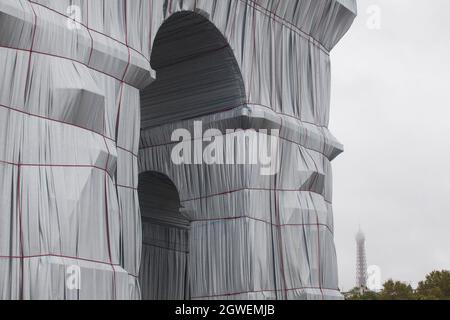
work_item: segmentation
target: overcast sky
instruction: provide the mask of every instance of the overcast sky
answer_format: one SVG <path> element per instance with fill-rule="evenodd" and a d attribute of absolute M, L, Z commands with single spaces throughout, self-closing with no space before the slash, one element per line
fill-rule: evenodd
<path fill-rule="evenodd" d="M 359 15 L 349 32 L 332 52 L 332 106 L 330 129 L 345 146 L 345 153 L 334 161 L 334 208 L 337 248 L 341 288 L 347 290 L 355 286 L 355 267 L 356 253 L 354 237 L 360 223 L 367 236 L 367 264 L 381 266 L 384 280 L 392 278 L 416 285 L 429 272 L 436 269 L 450 269 L 450 24 L 450 0 L 358 0 Z M 369 16 L 366 12 L 371 5 L 378 5 L 381 10 L 381 30 L 372 30 L 367 27 Z"/>

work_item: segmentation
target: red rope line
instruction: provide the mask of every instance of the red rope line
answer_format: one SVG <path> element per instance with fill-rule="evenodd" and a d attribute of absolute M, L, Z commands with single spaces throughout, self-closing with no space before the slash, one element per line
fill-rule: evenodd
<path fill-rule="evenodd" d="M 88 24 L 89 23 L 85 24 L 81 21 L 76 21 L 77 23 L 89 31 L 97 33 L 110 39 L 124 46 L 126 46 L 140 55 L 148 62 L 150 62 L 150 59 L 146 57 L 143 53 L 138 50 L 119 40 L 107 34 L 97 30 L 89 27 Z M 72 19 L 71 17 L 48 6 L 38 2 L 36 2 L 32 0 L 27 0 L 32 3 L 40 6 L 59 15 L 64 17 L 68 19 Z"/>
<path fill-rule="evenodd" d="M 171 15 L 172 13 L 172 0 L 168 0 L 168 14 Z"/>
<path fill-rule="evenodd" d="M 329 55 L 329 50 L 319 41 L 315 39 L 309 34 L 293 24 L 293 23 L 285 19 L 269 9 L 264 7 L 254 0 L 238 0 L 246 5 L 248 5 L 247 1 L 251 2 L 255 5 L 255 9 L 266 16 L 270 19 L 276 22 L 280 22 L 283 26 L 300 36 L 322 51 L 327 55 Z"/>
<path fill-rule="evenodd" d="M 118 138 L 120 130 L 120 116 L 123 97 L 124 86 L 124 82 L 122 80 L 121 83 L 119 97 L 118 109 L 117 111 L 115 127 L 115 141 L 118 141 Z"/>
<path fill-rule="evenodd" d="M 105 135 L 101 133 L 85 127 L 70 123 L 60 120 L 51 118 L 44 116 L 39 115 L 28 112 L 19 109 L 17 109 L 21 107 L 12 107 L 1 104 L 0 103 L 0 108 L 2 108 L 15 112 L 32 117 L 33 117 L 44 120 L 54 122 L 65 125 L 88 131 L 92 133 L 115 143 L 117 142 L 114 139 L 110 138 Z M 132 151 L 119 146 L 117 146 L 117 149 L 119 149 L 128 153 L 129 153 L 135 157 L 138 157 L 138 155 Z"/>
<path fill-rule="evenodd" d="M 36 32 L 37 26 L 37 18 L 36 13 L 32 4 L 30 0 L 29 1 L 29 3 L 33 13 L 33 21 L 34 19 L 33 26 L 33 31 L 31 44 L 29 52 L 29 58 L 27 72 L 26 83 L 28 84 L 30 73 L 31 66 L 31 62 L 34 45 Z"/>
<path fill-rule="evenodd" d="M 44 253 L 46 254 L 27 255 L 29 256 L 22 255 L 18 256 L 8 256 L 0 255 L 0 259 L 21 259 L 19 260 L 28 259 L 26 260 L 32 259 L 50 257 L 75 260 L 86 262 L 101 264 L 106 265 L 112 265 L 108 262 L 107 262 L 96 260 L 86 258 L 70 256 L 66 255 L 62 255 L 49 253 Z M 117 264 L 115 264 L 115 266 L 120 266 Z"/>
<path fill-rule="evenodd" d="M 170 251 L 173 252 L 181 253 L 185 254 L 189 254 L 189 251 L 185 251 L 181 249 L 172 248 L 168 248 L 154 244 L 146 243 L 148 242 L 143 242 L 143 246 L 146 247 L 152 247 L 157 249 Z"/>
<path fill-rule="evenodd" d="M 118 109 L 117 111 L 115 129 L 115 137 L 116 145 L 119 139 L 120 125 L 120 117 L 122 108 L 124 90 L 125 82 L 124 80 L 129 68 L 131 59 L 131 53 L 130 48 L 128 45 L 128 19 L 127 15 L 128 15 L 127 7 L 128 5 L 127 0 L 124 0 L 124 12 L 125 42 L 127 47 L 128 53 L 128 59 L 126 67 L 122 76 L 120 89 Z M 108 227 L 108 234 L 107 232 L 108 240 L 108 248 L 110 256 L 111 263 L 112 263 L 112 259 L 110 246 L 109 229 L 109 221 L 107 225 Z M 113 273 L 114 299 L 116 299 L 115 271 L 113 266 Z M 119 205 L 118 209 L 119 215 L 120 220 L 122 215 L 121 211 L 121 207 Z M 105 187 L 106 207 L 108 207 L 107 201 L 106 188 L 106 179 L 105 182 Z M 116 190 L 118 198 L 120 195 Z M 108 160 L 109 158 L 109 148 L 108 150 Z M 108 215 L 107 220 L 108 222 Z M 106 145 L 106 139 L 105 142 Z M 117 189 L 117 183 L 116 186 Z"/>
<path fill-rule="evenodd" d="M 132 156 L 136 158 L 140 157 L 137 155 L 139 154 L 137 154 L 132 151 L 119 146 L 117 146 L 115 147 L 119 150 L 121 150 L 128 153 Z"/>
<path fill-rule="evenodd" d="M 22 207 L 21 202 L 22 204 L 21 183 L 21 168 L 19 164 L 18 168 L 17 179 L 17 206 L 19 230 L 19 248 L 20 256 L 24 256 L 23 236 L 22 213 Z M 24 258 L 20 259 L 20 287 L 19 300 L 23 300 L 24 298 Z"/>
<path fill-rule="evenodd" d="M 291 223 L 287 224 L 276 223 L 272 223 L 269 221 L 244 215 L 245 216 L 234 217 L 218 218 L 204 219 L 194 220 L 190 220 L 191 224 L 193 222 L 203 222 L 224 221 L 229 221 L 245 219 L 253 220 L 259 222 L 260 222 L 277 227 L 315 227 L 319 226 L 320 227 L 325 227 L 332 235 L 333 233 L 331 227 L 326 224 L 308 223 L 303 223 L 295 224 Z"/>
<path fill-rule="evenodd" d="M 248 96 L 251 97 L 252 93 L 252 89 L 251 85 L 253 82 L 253 72 L 254 72 L 256 57 L 255 59 L 256 53 L 256 7 L 249 7 L 253 8 L 252 13 L 252 43 L 253 45 L 252 50 L 250 70 L 250 74 L 247 86 Z"/>
<path fill-rule="evenodd" d="M 320 226 L 319 219 L 317 211 L 316 210 L 317 228 L 317 233 L 318 257 L 318 275 L 319 285 L 322 297 L 322 300 L 324 300 L 324 294 L 322 288 L 323 280 L 322 282 L 322 277 L 321 258 L 321 250 L 320 245 L 321 247 L 320 230 Z"/>
<path fill-rule="evenodd" d="M 274 177 L 274 196 L 275 214 L 275 218 L 277 222 L 278 226 L 278 242 L 280 258 L 280 265 L 283 283 L 283 284 L 285 291 L 285 300 L 287 300 L 288 296 L 287 289 L 287 285 L 285 273 L 283 247 L 283 238 L 281 232 L 281 219 L 279 209 L 279 205 L 278 192 L 276 191 L 278 188 L 278 175 L 277 173 Z M 280 156 L 280 162 L 282 162 L 281 155 Z M 282 123 L 280 129 L 282 129 L 283 125 Z"/>
<path fill-rule="evenodd" d="M 121 111 L 123 96 L 124 86 L 125 82 L 124 80 L 130 65 L 131 54 L 129 49 L 128 51 L 128 61 L 124 72 L 121 81 L 121 86 L 119 100 L 118 110 L 116 120 L 116 127 L 115 125 L 116 131 L 116 141 L 118 141 L 118 137 L 120 130 L 120 119 Z M 124 3 L 125 24 L 125 33 L 126 43 L 128 43 L 128 35 L 127 18 L 127 1 L 125 0 Z"/>
<path fill-rule="evenodd" d="M 152 46 L 153 27 L 153 19 L 152 14 L 153 4 L 153 0 L 148 0 L 149 8 L 148 16 L 149 18 L 149 32 L 148 47 L 151 48 Z"/>
<path fill-rule="evenodd" d="M 312 190 L 289 189 L 278 189 L 256 188 L 240 188 L 242 189 L 237 189 L 216 194 L 209 195 L 191 199 L 183 200 L 180 201 L 181 203 L 188 202 L 196 201 L 219 196 L 245 191 L 266 191 L 270 192 L 270 191 L 291 192 L 303 192 L 301 193 L 307 192 L 316 194 L 321 196 L 324 197 L 324 195 Z M 324 200 L 324 201 L 330 204 L 332 203 L 325 199 Z"/>
<path fill-rule="evenodd" d="M 244 187 L 242 188 L 228 191 L 220 193 L 207 195 L 206 196 L 202 196 L 195 198 L 183 200 L 180 200 L 181 204 L 182 203 L 197 201 L 202 200 L 214 197 L 222 196 L 245 191 L 261 191 L 270 192 L 274 191 L 285 192 L 292 192 L 309 193 L 316 194 L 322 197 L 325 202 L 332 205 L 331 201 L 325 199 L 323 194 L 319 193 L 316 191 L 311 190 L 291 189 L 278 189 L 258 188 Z M 135 190 L 139 189 L 131 186 L 117 185 L 118 187 Z"/>
<path fill-rule="evenodd" d="M 116 300 L 116 280 L 115 269 L 113 264 L 111 246 L 110 237 L 109 222 L 109 218 L 108 195 L 108 176 L 106 173 L 104 183 L 105 211 L 105 217 L 107 245 L 108 252 L 109 258 L 109 262 L 112 268 L 113 273 L 112 284 L 113 290 L 114 300 Z M 105 167 L 105 172 L 108 172 L 109 160 L 110 155 L 109 148 L 107 144 L 106 140 L 104 140 L 106 146 L 107 152 L 107 159 Z"/>
<path fill-rule="evenodd" d="M 21 166 L 20 163 L 17 167 L 17 203 L 19 230 L 19 250 L 21 256 L 25 255 L 24 254 L 24 241 L 23 237 L 22 212 L 22 203 L 21 180 Z M 33 13 L 33 22 L 34 20 L 32 39 L 30 48 L 29 53 L 29 57 L 27 69 L 26 82 L 26 87 L 30 83 L 30 79 L 31 63 L 34 44 L 36 32 L 37 24 L 37 17 L 33 6 L 30 1 L 29 4 Z M 24 300 L 24 261 L 22 258 L 20 261 L 20 277 L 19 279 L 20 283 L 20 287 L 19 300 Z M 19 152 L 19 163 L 20 161 L 20 154 Z M 25 88 L 25 92 L 27 92 L 27 88 Z"/>
<path fill-rule="evenodd" d="M 33 50 L 33 53 L 36 54 L 58 58 L 81 64 L 82 65 L 91 70 L 98 72 L 102 74 L 118 81 L 122 81 L 122 79 L 107 73 L 106 72 L 99 69 L 97 69 L 91 66 L 84 62 L 68 57 L 41 51 Z M 10 46 L 0 45 L 0 48 L 10 49 L 20 51 L 26 52 L 30 52 L 30 50 L 28 49 L 21 48 Z M 134 85 L 130 83 L 124 82 L 127 84 L 134 87 Z"/>
<path fill-rule="evenodd" d="M 109 176 L 109 172 L 103 168 L 96 166 L 92 165 L 72 164 L 41 164 L 23 163 L 19 162 L 19 163 L 12 162 L 10 161 L 0 160 L 0 164 L 4 164 L 18 167 L 23 168 L 21 167 L 42 168 L 53 168 L 51 167 L 60 168 L 75 168 L 90 169 L 94 169 L 106 172 Z"/>
<path fill-rule="evenodd" d="M 91 45 L 88 62 L 87 64 L 90 65 L 94 48 L 94 41 L 91 32 L 89 28 L 89 4 L 88 0 L 86 0 L 86 21 L 87 19 L 86 24 L 88 33 L 91 41 Z"/>
<path fill-rule="evenodd" d="M 116 184 L 116 187 L 125 189 L 129 189 L 135 191 L 136 191 L 138 190 L 139 189 L 134 187 L 122 185 L 118 184 Z"/>
<path fill-rule="evenodd" d="M 293 288 L 289 288 L 282 290 L 273 290 L 275 289 L 259 290 L 247 291 L 243 292 L 227 293 L 213 295 L 198 297 L 194 297 L 191 299 L 206 299 L 211 298 L 226 297 L 239 295 L 246 294 L 258 293 L 273 292 L 283 291 L 290 292 L 288 291 L 309 290 L 317 290 L 320 288 L 311 286 L 306 286 L 304 287 Z M 340 290 L 335 288 L 321 288 L 330 291 L 335 291 L 340 292 Z"/>
<path fill-rule="evenodd" d="M 320 247 L 321 243 L 320 236 L 320 226 L 319 215 L 318 211 L 315 207 L 314 201 L 312 204 L 314 208 L 316 213 L 317 231 L 317 247 L 318 245 L 317 251 L 318 271 L 318 283 L 320 288 L 322 299 L 323 301 L 324 299 L 324 294 L 322 288 L 322 277 L 321 272 L 322 274 L 321 265 L 321 251 Z M 317 165 L 310 155 L 313 162 L 317 173 L 318 168 Z M 315 176 L 314 179 L 317 179 L 317 176 Z"/>

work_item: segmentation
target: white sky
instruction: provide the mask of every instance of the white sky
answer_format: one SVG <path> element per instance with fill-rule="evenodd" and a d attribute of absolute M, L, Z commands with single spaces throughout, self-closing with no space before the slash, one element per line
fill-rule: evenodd
<path fill-rule="evenodd" d="M 358 0 L 359 15 L 349 32 L 332 52 L 332 105 L 330 129 L 345 146 L 345 153 L 334 161 L 334 208 L 337 248 L 341 289 L 347 290 L 355 286 L 355 271 L 356 251 L 354 237 L 360 223 L 366 234 L 368 264 L 381 266 L 384 280 L 392 278 L 416 285 L 428 273 L 437 269 L 450 269 L 450 128 L 450 0 Z M 370 5 L 378 5 L 381 9 L 381 30 L 370 30 L 366 24 L 369 17 L 366 11 Z"/>

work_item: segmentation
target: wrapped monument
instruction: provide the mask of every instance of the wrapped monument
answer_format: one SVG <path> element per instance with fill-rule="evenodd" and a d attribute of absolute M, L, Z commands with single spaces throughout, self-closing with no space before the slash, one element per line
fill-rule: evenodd
<path fill-rule="evenodd" d="M 0 185 L 0 299 L 340 299 L 333 231 L 331 161 L 344 149 L 328 130 L 330 98 L 330 51 L 347 31 L 356 15 L 355 0 L 0 0 Z"/>

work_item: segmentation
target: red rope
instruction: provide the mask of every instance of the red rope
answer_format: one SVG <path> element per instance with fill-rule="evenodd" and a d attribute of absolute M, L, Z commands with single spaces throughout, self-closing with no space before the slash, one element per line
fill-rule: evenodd
<path fill-rule="evenodd" d="M 254 0 L 238 0 L 247 5 L 248 5 L 246 1 L 252 2 L 255 6 L 256 10 L 265 15 L 270 19 L 277 22 L 281 22 L 282 25 L 296 34 L 300 36 L 322 51 L 327 55 L 329 55 L 329 51 L 322 43 L 315 39 L 309 34 L 296 26 L 291 22 L 278 15 L 267 8 L 263 7 Z"/>
<path fill-rule="evenodd" d="M 128 47 L 126 44 L 118 39 L 114 38 L 111 36 L 95 29 L 91 28 L 89 28 L 87 24 L 85 24 L 81 21 L 76 21 L 77 23 L 89 31 L 97 33 L 110 39 L 120 44 Z M 48 6 L 38 2 L 36 2 L 32 0 L 27 0 L 32 3 L 40 6 L 57 14 L 69 19 L 73 19 L 71 17 L 52 8 Z M 143 53 L 132 47 L 128 48 L 134 51 L 143 57 L 148 62 L 150 62 L 149 58 L 146 57 Z"/>
<path fill-rule="evenodd" d="M 28 259 L 32 259 L 50 257 L 75 260 L 86 262 L 101 264 L 106 265 L 111 265 L 111 263 L 92 259 L 79 257 L 64 255 L 49 253 L 44 253 L 46 254 L 27 255 L 27 256 L 23 255 L 15 256 L 4 256 L 0 255 L 0 259 L 21 259 L 19 260 Z M 119 264 L 112 264 L 115 266 L 119 266 Z"/>
<path fill-rule="evenodd" d="M 226 293 L 214 295 L 204 296 L 198 297 L 194 297 L 191 299 L 206 299 L 211 298 L 226 297 L 239 295 L 256 293 L 275 292 L 281 291 L 283 290 L 266 289 L 268 290 L 259 290 L 240 292 L 230 293 Z M 288 288 L 283 291 L 291 291 L 308 290 L 317 290 L 320 288 L 316 287 L 310 286 L 306 286 L 304 287 L 292 288 Z M 335 288 L 321 288 L 329 291 L 333 291 L 340 292 L 340 290 Z"/>
<path fill-rule="evenodd" d="M 8 109 L 8 110 L 26 115 L 31 117 L 35 117 L 40 119 L 58 123 L 69 126 L 88 131 L 101 137 L 114 142 L 115 143 L 117 142 L 116 141 L 106 136 L 99 132 L 97 132 L 91 129 L 70 123 L 63 121 L 35 114 L 18 109 L 19 107 L 12 107 L 0 104 L 0 108 Z M 119 149 L 128 153 L 137 158 L 138 156 L 137 154 L 130 150 L 125 149 L 125 148 L 117 146 L 117 149 Z"/>
<path fill-rule="evenodd" d="M 104 71 L 100 70 L 88 65 L 87 63 L 68 57 L 41 51 L 33 50 L 33 53 L 62 59 L 81 64 L 82 65 L 91 70 L 98 72 L 102 74 L 118 81 L 124 82 L 129 85 L 134 87 L 134 85 L 130 83 L 128 83 L 122 80 L 122 79 L 107 73 Z M 30 52 L 30 50 L 28 49 L 21 48 L 10 46 L 0 45 L 0 48 L 10 49 L 20 51 L 26 52 Z"/>
<path fill-rule="evenodd" d="M 88 62 L 87 64 L 90 65 L 94 48 L 94 42 L 89 26 L 89 2 L 86 0 L 86 20 L 86 27 L 91 41 L 91 45 Z"/>

